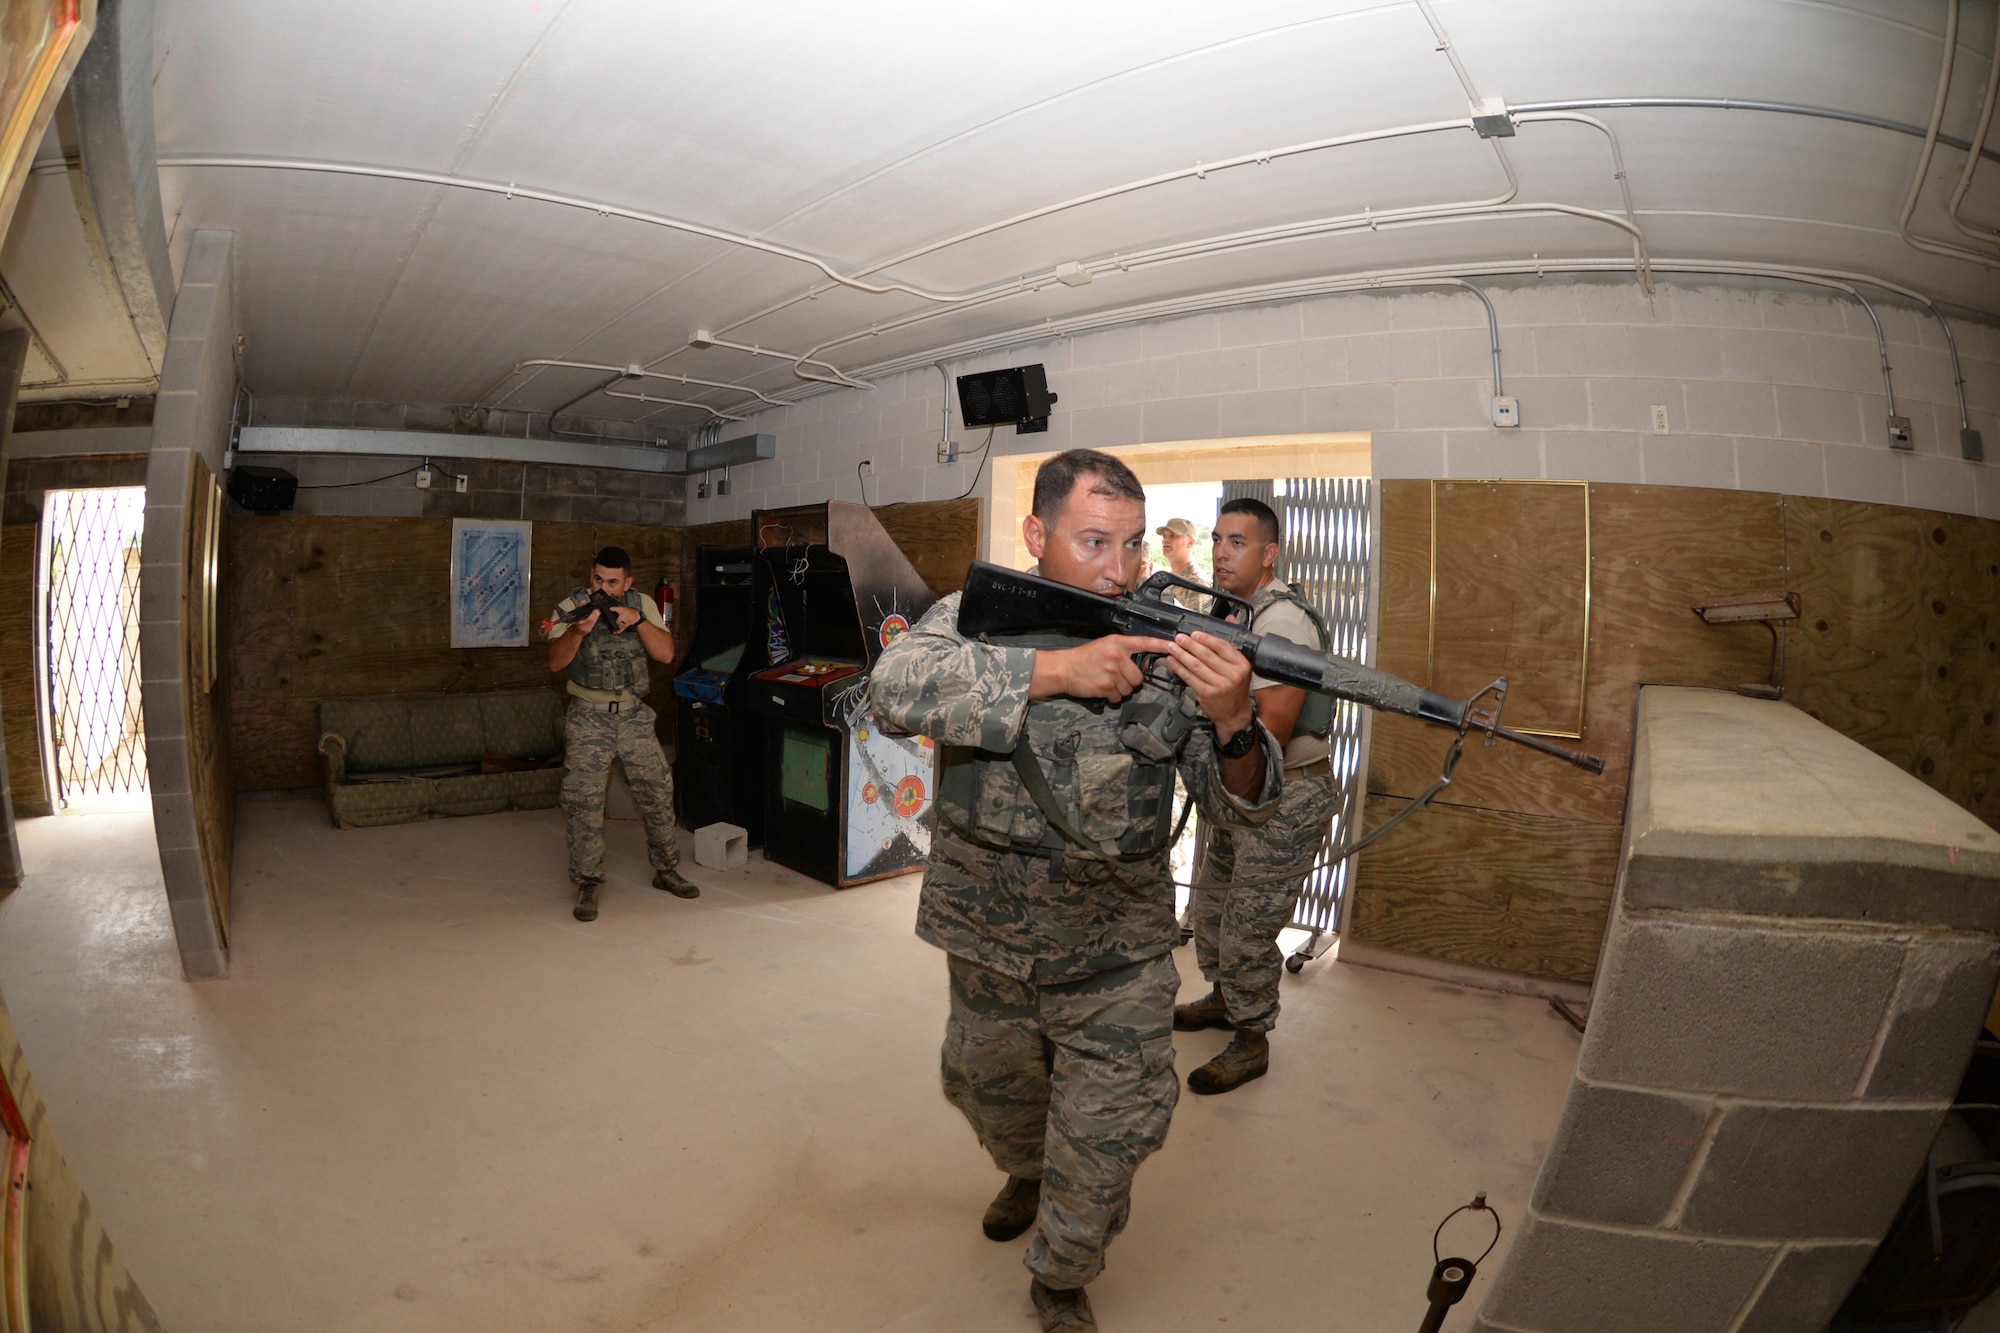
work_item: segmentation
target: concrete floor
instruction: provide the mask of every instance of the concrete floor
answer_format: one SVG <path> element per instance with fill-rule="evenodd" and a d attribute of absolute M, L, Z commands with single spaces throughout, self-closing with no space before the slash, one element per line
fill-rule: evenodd
<path fill-rule="evenodd" d="M 317 801 L 246 803 L 239 814 L 231 979 L 182 982 L 145 814 L 66 815 L 21 823 L 28 882 L 0 904 L 0 981 L 68 1156 L 126 1262 L 172 1331 L 335 1333 L 340 1330 L 1027 1330 L 1035 1327 L 1018 1243 L 986 1242 L 977 1221 L 1001 1179 L 936 1086 L 945 996 L 943 956 L 914 938 L 915 876 L 837 893 L 760 861 L 728 873 L 694 870 L 705 894 L 688 903 L 648 888 L 639 828 L 614 821 L 602 918 L 587 927 L 570 919 L 561 818 L 554 810 L 336 832 Z M 1272 1074 L 1224 1098 L 1183 1097 L 1167 1146 L 1139 1172 L 1132 1222 L 1092 1292 L 1106 1333 L 1223 1328 L 1391 1331 L 1420 1321 L 1435 1223 L 1482 1188 L 1515 1227 L 1566 1089 L 1579 1039 L 1544 1004 L 1323 961 L 1287 979 Z M 1221 1048 L 1224 1033 L 1182 1034 L 1182 1072 Z M 1486 1235 L 1460 1218 L 1446 1245 L 1476 1253 Z M 1463 1329 L 1490 1280 L 1484 1273 L 1446 1328 Z"/>

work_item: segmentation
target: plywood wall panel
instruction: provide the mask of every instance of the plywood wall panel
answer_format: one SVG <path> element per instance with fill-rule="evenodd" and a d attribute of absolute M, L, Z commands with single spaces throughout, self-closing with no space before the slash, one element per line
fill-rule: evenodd
<path fill-rule="evenodd" d="M 1725 687 L 1765 678 L 1770 636 L 1759 626 L 1708 626 L 1690 608 L 1709 598 L 1781 586 L 1783 575 L 1783 516 L 1776 496 L 1662 487 L 1596 486 L 1592 489 L 1592 593 L 1590 652 L 1583 738 L 1573 744 L 1607 760 L 1600 777 L 1511 745 L 1469 750 L 1445 799 L 1459 805 L 1621 823 L 1638 686 L 1649 683 Z M 1427 496 L 1401 495 L 1391 509 L 1392 487 L 1384 485 L 1383 596 L 1379 652 L 1383 667 L 1427 684 L 1429 510 Z M 1449 733 L 1405 719 L 1377 717 L 1371 751 L 1369 791 L 1412 796 L 1436 777 Z"/>
<path fill-rule="evenodd" d="M 1992 823 L 2000 816 L 2000 731 L 1995 724 L 2000 708 L 2000 523 L 1892 506 L 1798 498 L 1789 501 L 1795 585 L 1801 593 L 1802 620 L 1790 636 L 1787 670 L 1793 702 Z"/>
<path fill-rule="evenodd" d="M 1435 807 L 1413 818 L 1363 854 L 1349 928 L 1354 938 L 1383 947 L 1466 964 L 1581 982 L 1590 981 L 1609 908 L 1609 894 L 1602 888 L 1614 879 L 1622 833 L 1620 827 L 1504 811 Z M 1372 827 L 1401 807 L 1401 801 L 1370 795 L 1366 808 L 1366 826 Z"/>
<path fill-rule="evenodd" d="M 1498 677 L 1510 680 L 1505 716 L 1518 729 L 1568 733 L 1576 731 L 1583 713 L 1587 663 L 1586 616 L 1589 600 L 1588 487 L 1579 483 L 1439 481 L 1431 488 L 1431 599 L 1427 630 L 1430 688 L 1455 698 L 1469 698 Z"/>
<path fill-rule="evenodd" d="M 1761 625 L 1709 626 L 1689 608 L 1719 597 L 1791 587 L 1802 595 L 1803 620 L 1787 632 L 1787 700 L 1919 777 L 1992 823 L 2000 814 L 2000 523 L 1903 508 L 1745 492 L 1604 485 L 1592 487 L 1593 604 L 1584 747 L 1608 760 L 1601 780 L 1511 747 L 1470 750 L 1439 806 L 1360 857 L 1349 927 L 1357 939 L 1415 953 L 1586 980 L 1595 962 L 1596 937 L 1548 924 L 1575 921 L 1578 902 L 1609 903 L 1629 772 L 1631 724 L 1639 686 L 1651 683 L 1727 688 L 1767 678 L 1771 637 Z M 1424 682 L 1429 598 L 1428 482 L 1385 482 L 1382 487 L 1380 666 Z M 1376 718 L 1369 775 L 1370 824 L 1434 778 L 1449 735 L 1399 718 Z M 1508 834 L 1527 827 L 1566 844 L 1570 851 Z M 1493 825 L 1499 816 L 1545 820 L 1543 824 Z M 1570 856 L 1563 876 L 1550 870 L 1549 857 Z"/>
<path fill-rule="evenodd" d="M 939 597 L 962 588 L 971 562 L 978 559 L 981 546 L 982 501 L 976 498 L 892 505 L 873 509 L 874 514 L 908 559 L 933 595 Z"/>

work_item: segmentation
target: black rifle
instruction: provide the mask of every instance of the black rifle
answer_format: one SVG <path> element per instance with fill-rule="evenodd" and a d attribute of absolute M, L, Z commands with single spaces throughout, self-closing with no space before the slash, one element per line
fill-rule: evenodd
<path fill-rule="evenodd" d="M 586 618 L 594 612 L 603 613 L 606 619 L 599 624 L 608 624 L 610 633 L 623 633 L 616 621 L 616 617 L 611 614 L 615 609 L 624 608 L 627 604 L 620 598 L 615 598 L 600 590 L 593 593 L 589 599 L 567 612 L 558 615 L 555 619 L 564 624 L 574 624 Z"/>
<path fill-rule="evenodd" d="M 969 570 L 958 613 L 958 630 L 966 636 L 1051 633 L 1088 639 L 1115 633 L 1170 640 L 1183 633 L 1205 632 L 1227 642 L 1245 655 L 1260 676 L 1466 733 L 1480 730 L 1488 747 L 1501 738 L 1564 760 L 1591 773 L 1603 773 L 1603 760 L 1500 725 L 1508 683 L 1503 676 L 1468 700 L 1455 700 L 1364 664 L 1249 631 L 1250 604 L 1165 571 L 1155 573 L 1130 594 L 1111 598 L 984 562 L 974 562 Z M 1240 624 L 1187 609 L 1163 597 L 1170 587 L 1184 587 L 1240 610 Z"/>

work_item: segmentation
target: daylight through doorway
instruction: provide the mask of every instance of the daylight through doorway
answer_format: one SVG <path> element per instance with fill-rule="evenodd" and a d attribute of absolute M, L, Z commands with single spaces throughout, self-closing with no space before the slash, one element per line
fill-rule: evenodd
<path fill-rule="evenodd" d="M 49 758 L 58 806 L 69 809 L 79 801 L 142 795 L 148 787 L 142 718 L 139 652 L 141 547 L 145 502 L 144 487 L 49 490 L 44 503 L 41 586 L 46 594 L 44 680 Z"/>

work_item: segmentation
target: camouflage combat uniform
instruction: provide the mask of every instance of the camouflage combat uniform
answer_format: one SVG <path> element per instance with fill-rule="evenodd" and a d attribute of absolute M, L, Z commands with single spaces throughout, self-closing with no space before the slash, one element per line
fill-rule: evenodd
<path fill-rule="evenodd" d="M 671 772 L 656 735 L 656 713 L 642 701 L 650 686 L 646 654 L 636 625 L 621 634 L 612 634 L 608 617 L 601 616 L 568 668 L 567 690 L 572 697 L 565 718 L 565 774 L 562 790 L 570 851 L 569 876 L 577 884 L 602 881 L 604 812 L 612 760 L 617 759 L 642 817 L 654 870 L 676 870 L 679 858 Z M 666 628 L 652 599 L 632 589 L 624 600 L 656 627 Z M 590 600 L 591 590 L 579 587 L 557 607 L 557 617 Z M 552 617 L 551 639 L 574 630 Z"/>
<path fill-rule="evenodd" d="M 1173 1066 L 1172 1007 L 1178 979 L 1170 954 L 1178 935 L 1165 841 L 1172 830 L 1175 770 L 1212 818 L 1248 825 L 1274 809 L 1280 776 L 1274 743 L 1266 732 L 1264 799 L 1246 803 L 1224 789 L 1213 734 L 1188 692 L 1149 683 L 1124 703 L 1097 711 L 1068 698 L 1029 702 L 1034 649 L 969 641 L 956 631 L 959 594 L 946 597 L 881 655 L 871 682 L 874 705 L 889 725 L 928 735 L 940 746 L 938 821 L 918 914 L 917 933 L 949 954 L 951 1006 L 942 1056 L 943 1087 L 1002 1171 L 1042 1181 L 1037 1229 L 1026 1254 L 1027 1266 L 1050 1288 L 1080 1288 L 1102 1270 L 1105 1246 L 1126 1224 L 1133 1173 L 1163 1141 L 1179 1089 Z M 1027 745 L 1056 808 L 1087 847 L 1051 826 L 1015 765 L 1016 743 Z"/>
<path fill-rule="evenodd" d="M 1330 702 L 1317 704 L 1310 695 L 1291 743 L 1285 747 L 1284 786 L 1276 812 L 1255 831 L 1208 825 L 1203 828 L 1203 852 L 1190 896 L 1190 920 L 1201 974 L 1220 989 L 1232 1027 L 1261 1033 L 1274 1027 L 1279 1009 L 1279 983 L 1283 960 L 1276 938 L 1288 922 L 1307 871 L 1320 852 L 1332 821 L 1335 793 L 1325 739 L 1307 728 L 1323 731 L 1331 719 Z M 1297 597 L 1281 580 L 1273 580 L 1252 597 L 1253 629 L 1264 633 L 1266 608 Z M 1323 627 L 1301 615 L 1309 630 L 1317 633 L 1320 652 L 1328 649 Z M 1274 683 L 1253 676 L 1253 690 Z M 1291 640 L 1296 630 L 1279 635 Z"/>

